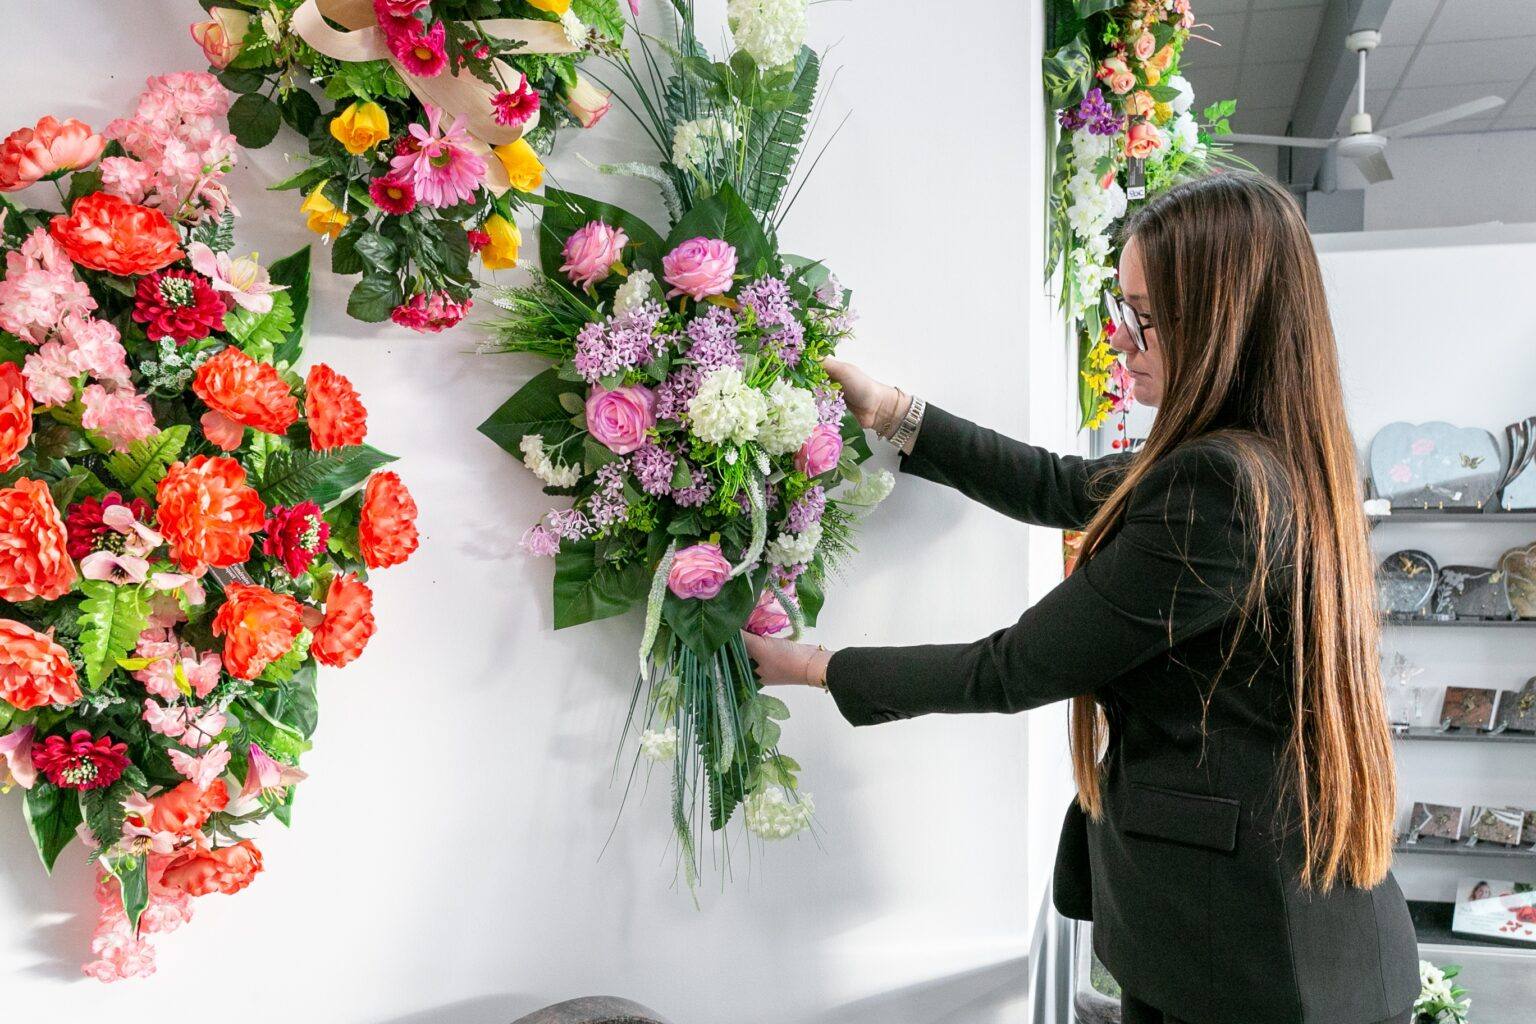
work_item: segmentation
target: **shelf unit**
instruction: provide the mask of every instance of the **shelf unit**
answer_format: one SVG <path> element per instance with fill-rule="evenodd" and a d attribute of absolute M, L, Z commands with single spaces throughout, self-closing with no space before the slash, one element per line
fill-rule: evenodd
<path fill-rule="evenodd" d="M 1412 844 L 1400 841 L 1394 845 L 1395 852 L 1471 858 L 1495 858 L 1507 860 L 1521 860 L 1536 863 L 1536 849 L 1529 845 L 1507 847 L 1489 843 L 1480 843 L 1475 846 L 1468 846 L 1464 840 L 1454 843 L 1441 840 L 1422 839 Z"/>
<path fill-rule="evenodd" d="M 1434 727 L 1411 727 L 1405 731 L 1394 731 L 1394 739 L 1408 741 L 1443 741 L 1506 744 L 1536 744 L 1536 733 L 1506 732 L 1502 733 L 1446 732 Z"/>
<path fill-rule="evenodd" d="M 1510 524 L 1536 524 L 1536 511 L 1512 511 L 1508 512 L 1469 510 L 1460 511 L 1427 509 L 1423 510 L 1403 509 L 1384 515 L 1367 516 L 1372 525 L 1395 522 L 1420 524 L 1427 523 L 1454 523 L 1475 522 L 1483 524 L 1501 523 Z"/>
<path fill-rule="evenodd" d="M 1491 620 L 1477 619 L 1452 619 L 1448 620 L 1434 619 L 1402 618 L 1386 616 L 1381 620 L 1384 626 L 1411 628 L 1491 628 L 1514 629 L 1536 629 L 1536 619 Z"/>

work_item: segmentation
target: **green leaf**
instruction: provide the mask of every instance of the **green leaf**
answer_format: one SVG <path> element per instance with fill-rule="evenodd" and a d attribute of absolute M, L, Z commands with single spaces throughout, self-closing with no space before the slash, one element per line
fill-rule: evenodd
<path fill-rule="evenodd" d="M 104 849 L 112 846 L 121 838 L 124 821 L 122 802 L 132 790 L 132 786 L 123 778 L 108 787 L 79 791 L 79 800 L 83 818 L 100 847 Z"/>
<path fill-rule="evenodd" d="M 319 709 L 318 704 L 316 663 L 311 659 L 306 659 L 301 655 L 302 665 L 261 701 L 270 717 L 294 729 L 306 739 L 311 738 L 318 726 Z"/>
<path fill-rule="evenodd" d="M 795 596 L 799 603 L 806 627 L 814 627 L 825 599 L 819 578 L 813 578 L 809 572 L 802 575 L 795 583 Z"/>
<path fill-rule="evenodd" d="M 620 0 L 573 0 L 571 10 L 582 22 L 594 28 L 612 41 L 623 43 L 626 24 L 620 6 Z"/>
<path fill-rule="evenodd" d="M 590 541 L 565 541 L 557 555 L 554 582 L 554 626 L 559 629 L 622 614 L 647 597 L 653 574 L 641 561 L 633 561 L 620 567 L 607 562 L 598 563 L 595 544 Z"/>
<path fill-rule="evenodd" d="M 393 273 L 374 273 L 365 275 L 353 288 L 348 298 L 347 311 L 353 318 L 370 323 L 376 323 L 388 320 L 392 311 L 405 300 L 399 280 Z"/>
<path fill-rule="evenodd" d="M 264 76 L 255 71 L 227 68 L 216 76 L 224 86 L 233 92 L 240 94 L 257 92 L 265 86 L 266 80 Z"/>
<path fill-rule="evenodd" d="M 293 322 L 273 354 L 274 361 L 280 364 L 294 364 L 302 351 L 310 294 L 311 271 L 310 267 L 311 251 L 309 245 L 304 247 L 272 263 L 268 268 L 271 283 L 285 287 L 291 310 Z"/>
<path fill-rule="evenodd" d="M 103 181 L 103 176 L 99 170 L 79 171 L 72 176 L 66 199 L 66 207 L 72 207 L 75 201 L 84 196 L 92 194 L 101 190 Z"/>
<path fill-rule="evenodd" d="M 591 221 L 600 220 L 624 230 L 630 240 L 623 257 L 629 268 L 645 267 L 659 273 L 661 257 L 671 250 L 664 247 L 660 235 L 640 218 L 622 209 L 595 199 L 556 189 L 547 189 L 545 198 L 547 202 L 540 231 L 540 258 L 543 271 L 547 277 L 570 288 L 569 279 L 558 269 L 564 262 L 562 251 L 566 240 L 576 231 Z"/>
<path fill-rule="evenodd" d="M 397 458 L 366 445 L 339 448 L 322 452 L 304 449 L 272 451 L 253 485 L 266 503 L 292 506 L 311 499 L 325 509 L 343 500 L 356 488 L 362 485 L 373 471 L 391 462 Z"/>
<path fill-rule="evenodd" d="M 239 305 L 225 315 L 224 330 L 247 354 L 260 361 L 272 358 L 278 347 L 285 343 L 296 322 L 291 300 L 285 292 L 272 293 L 273 305 L 267 313 L 258 313 Z"/>
<path fill-rule="evenodd" d="M 15 336 L 0 330 L 0 362 L 21 365 L 24 361 L 26 356 L 31 352 L 31 348 L 22 342 Z"/>
<path fill-rule="evenodd" d="M 377 232 L 370 231 L 358 238 L 356 245 L 357 253 L 364 265 L 378 271 L 393 272 L 400 269 L 403 263 L 399 246 L 392 240 Z M 466 238 L 466 254 L 465 259 L 467 263 L 467 235 Z"/>
<path fill-rule="evenodd" d="M 742 182 L 744 197 L 749 205 L 761 215 L 770 215 L 777 209 L 797 162 L 806 134 L 819 83 L 820 60 L 809 47 L 803 47 L 794 62 L 794 74 L 785 92 L 786 103 L 778 109 L 754 112 L 746 137 L 745 173 Z"/>
<path fill-rule="evenodd" d="M 739 713 L 742 726 L 757 744 L 764 748 L 771 748 L 777 744 L 781 734 L 781 729 L 777 722 L 790 718 L 789 707 L 782 701 L 766 693 L 759 692 L 741 706 Z"/>
<path fill-rule="evenodd" d="M 265 96 L 253 92 L 238 97 L 228 110 L 228 121 L 231 131 L 241 146 L 254 149 L 264 147 L 273 141 L 281 124 L 282 117 L 278 106 Z"/>
<path fill-rule="evenodd" d="M 281 657 L 271 662 L 267 666 L 257 677 L 259 681 L 277 684 L 288 682 L 305 662 L 313 637 L 309 630 L 303 630 Z"/>
<path fill-rule="evenodd" d="M 330 176 L 330 172 L 323 166 L 313 166 L 300 171 L 266 187 L 268 191 L 308 190 Z"/>
<path fill-rule="evenodd" d="M 74 793 L 40 781 L 26 792 L 23 808 L 28 830 L 45 868 L 51 874 L 59 854 L 76 836 L 76 828 L 82 821 L 79 801 Z"/>
<path fill-rule="evenodd" d="M 664 247 L 669 252 L 685 241 L 698 237 L 726 240 L 736 248 L 738 268 L 747 273 L 761 259 L 773 259 L 774 247 L 766 235 L 754 211 L 728 183 L 713 195 L 697 202 L 674 226 Z"/>
<path fill-rule="evenodd" d="M 93 689 L 99 688 L 116 668 L 118 659 L 125 656 L 135 648 L 140 634 L 147 625 L 149 607 L 139 586 L 127 585 L 120 586 L 104 580 L 81 580 L 80 587 L 85 599 L 81 602 L 78 622 L 81 628 L 80 647 L 89 686 Z"/>
<path fill-rule="evenodd" d="M 562 380 L 553 367 L 533 377 L 479 427 L 479 431 L 505 450 L 521 459 L 521 439 L 528 434 L 540 434 L 548 445 L 557 445 L 578 431 L 571 422 L 571 413 L 566 410 L 563 396 L 568 394 L 580 397 L 585 395 L 585 384 Z"/>
<path fill-rule="evenodd" d="M 752 611 L 756 598 L 750 579 L 744 574 L 727 582 L 718 596 L 712 599 L 683 599 L 668 591 L 663 608 L 664 617 L 682 642 L 701 658 L 707 660 L 741 630 Z"/>
<path fill-rule="evenodd" d="M 202 242 L 215 252 L 227 252 L 232 248 L 234 241 L 234 214 L 227 209 L 218 219 L 206 219 L 194 226 L 189 233 L 189 242 Z"/>
<path fill-rule="evenodd" d="M 308 136 L 321 116 L 321 109 L 315 99 L 307 92 L 302 89 L 294 88 L 280 99 L 278 104 L 282 120 L 302 135 Z"/>
<path fill-rule="evenodd" d="M 106 470 L 133 496 L 152 500 L 159 481 L 164 477 L 168 468 L 180 455 L 188 440 L 191 427 L 185 423 L 168 427 L 155 436 L 134 442 L 126 453 L 113 453 L 106 458 Z"/>
<path fill-rule="evenodd" d="M 1079 103 L 1090 86 L 1094 64 L 1092 56 L 1083 37 L 1079 36 L 1043 59 L 1043 76 L 1047 101 L 1053 109 L 1061 109 Z"/>
<path fill-rule="evenodd" d="M 148 906 L 149 898 L 146 858 L 134 856 L 105 857 L 101 862 L 104 869 L 118 881 L 124 909 L 132 928 L 136 932 L 141 918 Z"/>

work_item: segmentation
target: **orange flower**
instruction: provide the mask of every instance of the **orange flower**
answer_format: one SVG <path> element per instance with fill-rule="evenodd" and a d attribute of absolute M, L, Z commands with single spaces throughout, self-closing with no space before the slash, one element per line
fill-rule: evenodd
<path fill-rule="evenodd" d="M 266 508 L 255 490 L 247 485 L 244 468 L 231 457 L 198 455 L 186 463 L 174 463 L 157 487 L 157 523 L 171 548 L 171 556 L 184 571 L 194 572 L 205 566 L 225 567 L 242 563 L 250 556 L 253 535 L 264 527 Z"/>
<path fill-rule="evenodd" d="M 83 696 L 76 679 L 76 671 L 66 651 L 45 634 L 13 620 L 0 619 L 0 698 L 16 708 L 24 711 L 51 704 L 72 704 Z"/>
<path fill-rule="evenodd" d="M 375 621 L 372 611 L 372 593 L 368 586 L 352 574 L 334 576 L 328 590 L 323 621 L 315 631 L 311 651 L 321 663 L 333 667 L 343 667 L 360 655 L 375 631 Z"/>
<path fill-rule="evenodd" d="M 0 472 L 6 472 L 18 466 L 20 454 L 28 444 L 32 430 L 32 400 L 27 390 L 20 369 L 13 363 L 0 363 Z"/>
<path fill-rule="evenodd" d="M 306 377 L 305 414 L 309 422 L 312 449 L 321 450 L 364 443 L 367 431 L 367 411 L 349 380 L 324 364 L 315 364 Z"/>
<path fill-rule="evenodd" d="M 271 434 L 282 435 L 298 418 L 297 401 L 273 365 L 259 362 L 238 348 L 228 347 L 197 368 L 191 390 L 213 410 L 202 417 L 201 424 L 210 441 L 228 452 L 239 447 L 245 426 Z"/>
<path fill-rule="evenodd" d="M 162 883 L 165 887 L 195 896 L 202 896 L 217 892 L 233 894 L 247 887 L 262 868 L 262 857 L 257 847 L 248 839 L 233 845 L 209 850 L 195 849 L 181 856 L 167 866 L 162 876 Z"/>
<path fill-rule="evenodd" d="M 80 120 L 70 118 L 62 122 L 51 116 L 44 116 L 33 128 L 22 128 L 11 133 L 0 146 L 0 191 L 15 191 L 38 181 L 55 179 L 70 171 L 88 166 L 101 156 L 107 141 Z"/>
<path fill-rule="evenodd" d="M 303 628 L 301 607 L 293 597 L 277 594 L 261 586 L 233 583 L 225 589 L 226 601 L 215 617 L 212 627 L 213 635 L 225 637 L 223 655 L 224 667 L 234 677 L 248 680 L 256 677 L 272 662 L 287 653 Z"/>
<path fill-rule="evenodd" d="M 68 216 L 59 214 L 51 220 L 50 233 L 75 264 L 120 276 L 144 275 L 164 267 L 184 256 L 177 231 L 160 211 L 129 202 L 117 196 L 98 192 L 83 197 L 75 201 Z"/>
<path fill-rule="evenodd" d="M 67 536 L 62 520 L 45 483 L 21 477 L 11 488 L 0 489 L 0 600 L 16 603 L 37 598 L 54 601 L 70 590 L 76 578 L 75 566 L 69 557 L 66 546 Z"/>
<path fill-rule="evenodd" d="M 365 564 L 370 568 L 385 568 L 403 563 L 419 546 L 419 536 L 415 524 L 418 508 L 408 490 L 395 472 L 385 471 L 372 475 L 367 484 L 359 522 L 359 545 Z"/>
<path fill-rule="evenodd" d="M 187 781 L 149 800 L 152 809 L 148 820 L 140 824 L 154 832 L 171 832 L 185 837 L 199 831 L 213 811 L 221 810 L 228 804 L 228 793 L 223 779 L 218 779 L 205 789 L 201 789 L 193 782 Z"/>

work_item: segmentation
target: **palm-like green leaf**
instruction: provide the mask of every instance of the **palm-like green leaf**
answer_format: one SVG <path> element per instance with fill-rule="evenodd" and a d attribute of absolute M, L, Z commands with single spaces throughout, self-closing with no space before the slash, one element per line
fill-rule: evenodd
<path fill-rule="evenodd" d="M 249 354 L 258 359 L 270 358 L 279 346 L 283 345 L 294 326 L 295 319 L 292 301 L 285 292 L 276 292 L 271 296 L 273 303 L 271 309 L 264 314 L 239 306 L 225 316 L 224 331 Z"/>
<path fill-rule="evenodd" d="M 106 469 L 120 484 L 134 496 L 149 499 L 153 498 L 159 481 L 165 476 L 167 469 L 180 455 L 187 442 L 190 431 L 190 425 L 180 424 L 169 427 L 152 437 L 134 442 L 126 453 L 114 453 L 106 459 Z"/>
<path fill-rule="evenodd" d="M 294 505 L 312 499 L 324 510 L 344 499 L 375 470 L 396 459 L 365 444 L 326 451 L 298 450 L 276 450 L 269 453 L 254 486 L 267 505 Z"/>
<path fill-rule="evenodd" d="M 753 209 L 764 216 L 771 215 L 778 205 L 789 183 L 805 140 L 819 82 L 820 62 L 815 52 L 803 46 L 796 60 L 794 76 L 788 87 L 790 98 L 785 107 L 755 112 L 747 132 L 745 170 L 741 185 L 743 197 Z"/>
<path fill-rule="evenodd" d="M 148 605 L 139 586 L 121 586 L 102 580 L 84 580 L 80 586 L 85 597 L 80 606 L 81 649 L 88 685 L 93 689 L 99 687 L 117 666 L 117 660 L 134 650 L 140 634 L 147 624 Z"/>

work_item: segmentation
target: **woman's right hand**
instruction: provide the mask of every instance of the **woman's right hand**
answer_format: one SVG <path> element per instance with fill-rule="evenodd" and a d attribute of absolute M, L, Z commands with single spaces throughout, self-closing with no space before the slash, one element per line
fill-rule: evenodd
<path fill-rule="evenodd" d="M 823 364 L 829 376 L 841 386 L 848 409 L 864 428 L 875 430 L 883 436 L 890 436 L 906 414 L 910 399 L 894 387 L 877 381 L 853 363 L 834 358 L 826 358 Z"/>

